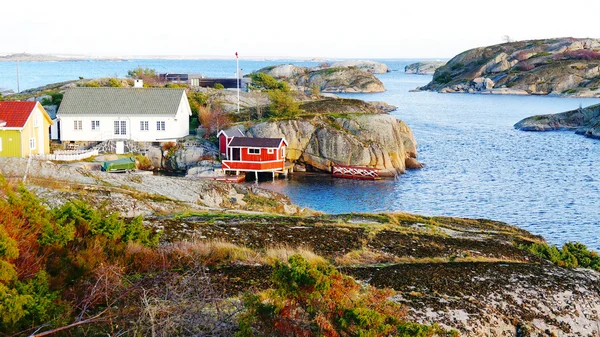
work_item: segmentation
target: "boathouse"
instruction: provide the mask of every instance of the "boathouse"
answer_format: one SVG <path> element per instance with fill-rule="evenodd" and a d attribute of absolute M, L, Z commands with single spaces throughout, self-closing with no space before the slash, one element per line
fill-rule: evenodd
<path fill-rule="evenodd" d="M 278 173 L 285 173 L 285 152 L 288 144 L 284 138 L 261 138 L 239 137 L 234 136 L 229 142 L 226 149 L 227 152 L 226 157 L 228 159 L 222 161 L 222 169 L 226 172 L 236 172 L 237 175 L 241 172 L 255 172 L 256 176 L 260 172 L 273 172 L 273 177 Z"/>
<path fill-rule="evenodd" d="M 219 152 L 222 158 L 228 159 L 228 153 L 227 148 L 230 141 L 235 137 L 244 137 L 243 132 L 237 127 L 231 127 L 231 128 L 220 131 L 217 136 L 219 141 Z"/>

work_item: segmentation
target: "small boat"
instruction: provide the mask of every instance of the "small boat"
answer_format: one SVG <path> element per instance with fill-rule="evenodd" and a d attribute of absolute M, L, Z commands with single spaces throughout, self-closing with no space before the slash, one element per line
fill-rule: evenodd
<path fill-rule="evenodd" d="M 379 175 L 379 169 L 360 166 L 352 166 L 334 165 L 332 168 L 332 176 L 336 178 L 341 178 L 363 180 L 381 180 L 381 177 Z"/>
<path fill-rule="evenodd" d="M 239 183 L 245 181 L 246 176 L 243 174 L 241 175 L 229 175 L 214 177 L 211 179 L 218 181 L 228 182 L 233 183 Z"/>
<path fill-rule="evenodd" d="M 126 157 L 128 158 L 123 158 L 116 160 L 110 161 L 106 161 L 102 163 L 102 170 L 106 172 L 116 173 L 123 172 L 133 171 L 136 169 L 135 162 L 135 157 Z"/>

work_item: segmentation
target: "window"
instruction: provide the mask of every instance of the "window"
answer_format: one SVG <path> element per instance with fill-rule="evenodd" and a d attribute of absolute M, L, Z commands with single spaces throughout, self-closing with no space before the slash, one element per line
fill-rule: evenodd
<path fill-rule="evenodd" d="M 97 131 L 100 130 L 100 121 L 91 121 L 91 128 L 93 131 Z"/>
<path fill-rule="evenodd" d="M 117 135 L 126 135 L 127 133 L 127 122 L 125 121 L 114 121 L 114 134 Z"/>
<path fill-rule="evenodd" d="M 140 121 L 140 130 L 143 131 L 149 131 L 149 122 L 147 121 Z"/>
<path fill-rule="evenodd" d="M 30 150 L 34 150 L 36 147 L 36 139 L 34 138 L 30 138 L 29 142 L 30 148 Z"/>
<path fill-rule="evenodd" d="M 274 153 L 274 149 L 268 149 L 268 153 L 267 151 L 268 154 L 273 154 Z"/>
<path fill-rule="evenodd" d="M 2 138 L 0 138 L 0 153 L 2 150 Z"/>
<path fill-rule="evenodd" d="M 74 120 L 74 130 L 82 130 L 82 121 L 80 120 Z"/>
<path fill-rule="evenodd" d="M 248 148 L 248 153 L 251 154 L 260 154 L 260 149 L 256 148 L 250 148 L 249 150 Z"/>
<path fill-rule="evenodd" d="M 39 122 L 39 117 L 37 114 L 33 116 L 33 125 L 35 128 L 39 127 L 40 121 Z"/>
<path fill-rule="evenodd" d="M 157 124 L 157 131 L 165 131 L 165 121 L 158 121 L 156 122 Z"/>

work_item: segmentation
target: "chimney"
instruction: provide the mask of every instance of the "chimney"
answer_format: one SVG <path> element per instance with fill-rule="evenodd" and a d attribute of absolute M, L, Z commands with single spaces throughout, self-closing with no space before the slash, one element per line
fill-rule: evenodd
<path fill-rule="evenodd" d="M 141 79 L 135 79 L 134 82 L 134 88 L 143 88 L 143 80 Z"/>

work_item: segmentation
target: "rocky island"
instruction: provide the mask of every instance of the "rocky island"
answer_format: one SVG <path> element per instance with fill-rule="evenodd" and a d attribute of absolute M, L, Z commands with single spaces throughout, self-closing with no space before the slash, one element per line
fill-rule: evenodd
<path fill-rule="evenodd" d="M 446 64 L 446 61 L 423 61 L 407 65 L 404 70 L 406 74 L 429 75 L 433 75 L 436 70 Z"/>
<path fill-rule="evenodd" d="M 302 67 L 289 64 L 266 67 L 257 71 L 271 76 L 277 80 L 284 81 L 292 86 L 295 90 L 308 90 L 312 87 L 317 87 L 322 93 L 367 93 L 384 92 L 385 90 L 382 82 L 370 72 L 356 67 L 345 66 L 347 65 L 337 67 L 321 66 L 312 68 Z"/>
<path fill-rule="evenodd" d="M 574 97 L 600 97 L 600 39 L 558 38 L 552 39 L 521 41 L 471 49 L 461 53 L 436 70 L 432 82 L 418 89 L 450 93 L 520 94 L 525 95 L 554 95 Z"/>
<path fill-rule="evenodd" d="M 539 115 L 526 118 L 520 121 L 514 125 L 515 128 L 524 131 L 542 131 L 565 130 L 575 130 L 576 133 L 591 138 L 600 139 L 600 104 L 599 104 L 555 114 Z"/>

